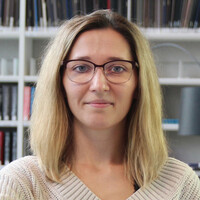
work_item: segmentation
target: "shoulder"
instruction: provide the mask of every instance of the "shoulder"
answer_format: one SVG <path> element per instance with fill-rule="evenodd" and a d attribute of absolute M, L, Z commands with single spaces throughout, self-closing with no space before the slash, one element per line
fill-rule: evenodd
<path fill-rule="evenodd" d="M 190 167 L 185 163 L 174 158 L 169 157 L 168 159 L 162 168 L 159 174 L 159 176 L 157 182 L 158 183 L 163 186 L 164 184 L 165 189 L 168 190 L 168 194 L 170 193 L 174 196 L 179 197 L 179 199 L 196 199 L 200 198 L 200 181 L 198 177 L 191 167 Z"/>
<path fill-rule="evenodd" d="M 2 197 L 10 195 L 16 197 L 16 199 L 26 199 L 27 196 L 30 199 L 34 198 L 33 195 L 33 191 L 35 190 L 40 191 L 41 195 L 39 196 L 43 196 L 41 188 L 45 189 L 45 174 L 40 170 L 39 165 L 35 156 L 27 156 L 14 161 L 6 166 L 2 169 L 0 171 L 0 197 Z"/>
<path fill-rule="evenodd" d="M 170 177 L 170 175 L 172 176 L 176 174 L 180 176 L 179 177 L 185 176 L 187 173 L 191 173 L 193 171 L 191 167 L 185 163 L 181 161 L 174 158 L 169 157 L 164 165 L 161 170 L 162 175 L 163 174 L 167 173 Z"/>
<path fill-rule="evenodd" d="M 12 162 L 6 166 L 1 170 L 0 169 L 0 174 L 1 176 L 4 175 L 10 176 L 11 175 L 16 178 L 17 178 L 19 175 L 20 179 L 24 176 L 28 176 L 29 175 L 37 172 L 38 173 L 42 173 L 40 169 L 38 164 L 37 159 L 35 156 L 27 156 L 16 160 Z"/>

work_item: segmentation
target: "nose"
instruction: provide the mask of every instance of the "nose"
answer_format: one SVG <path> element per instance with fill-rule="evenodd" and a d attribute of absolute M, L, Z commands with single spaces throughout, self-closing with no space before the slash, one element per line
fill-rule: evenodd
<path fill-rule="evenodd" d="M 102 92 L 109 91 L 110 88 L 109 87 L 108 82 L 104 74 L 103 68 L 97 67 L 95 71 L 94 75 L 90 83 L 90 89 L 91 91 Z"/>

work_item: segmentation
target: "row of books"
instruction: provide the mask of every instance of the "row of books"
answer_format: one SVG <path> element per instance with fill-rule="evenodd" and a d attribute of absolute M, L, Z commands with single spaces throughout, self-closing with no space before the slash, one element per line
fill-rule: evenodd
<path fill-rule="evenodd" d="M 200 21 L 200 0 L 58 0 L 60 1 L 52 0 L 27 0 L 26 9 L 26 26 L 31 28 L 32 27 L 38 28 L 39 27 L 48 27 L 58 26 L 61 21 L 65 19 L 69 19 L 75 15 L 80 14 L 86 14 L 90 13 L 95 10 L 100 9 L 110 9 L 115 11 L 131 20 L 135 22 L 140 26 L 147 27 L 186 27 L 195 28 L 199 27 Z"/>
<path fill-rule="evenodd" d="M 19 26 L 19 0 L 0 0 L 0 26 L 4 26 L 9 27 Z"/>
<path fill-rule="evenodd" d="M 0 129 L 0 165 L 5 165 L 9 163 L 14 160 L 16 160 L 17 156 L 17 132 L 15 131 L 1 131 Z"/>
<path fill-rule="evenodd" d="M 18 88 L 17 84 L 1 84 L 0 87 L 0 120 L 17 120 L 17 113 L 18 95 Z"/>
<path fill-rule="evenodd" d="M 200 1 L 198 0 L 141 0 L 133 0 L 131 6 L 131 19 L 140 25 L 144 27 L 173 27 L 178 28 L 180 27 L 195 28 L 199 27 L 200 17 Z"/>
<path fill-rule="evenodd" d="M 18 67 L 19 63 L 18 58 L 7 59 L 5 58 L 1 58 L 0 61 L 0 75 L 4 76 L 9 75 L 14 75 L 14 76 L 18 75 Z"/>
<path fill-rule="evenodd" d="M 24 89 L 24 99 L 23 103 L 24 101 L 23 106 L 23 119 L 24 121 L 28 121 L 29 120 L 32 113 L 32 106 L 34 98 L 35 88 L 35 86 L 25 86 Z"/>

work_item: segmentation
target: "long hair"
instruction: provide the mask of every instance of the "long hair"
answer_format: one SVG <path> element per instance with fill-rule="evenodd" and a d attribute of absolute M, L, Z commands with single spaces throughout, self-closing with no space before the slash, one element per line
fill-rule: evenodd
<path fill-rule="evenodd" d="M 162 128 L 162 102 L 161 93 L 156 70 L 152 54 L 148 43 L 139 30 L 137 26 L 118 14 L 108 10 L 100 10 L 84 16 L 77 16 L 63 23 L 54 39 L 52 39 L 47 48 L 42 64 L 36 89 L 33 107 L 33 113 L 31 118 L 30 137 L 32 151 L 38 158 L 41 167 L 45 172 L 48 178 L 54 181 L 58 182 L 65 169 L 65 165 L 72 165 L 73 151 L 73 139 L 72 122 L 73 116 L 70 110 L 63 90 L 61 65 L 63 60 L 66 59 L 77 37 L 83 32 L 93 29 L 111 28 L 121 34 L 128 42 L 130 46 L 132 55 L 139 65 L 138 77 L 137 100 L 133 102 L 130 110 L 127 115 L 128 121 L 128 128 L 127 141 L 125 153 L 125 163 L 127 176 L 131 181 L 135 180 L 140 187 L 145 186 L 157 177 L 160 169 L 166 161 L 168 155 L 166 142 Z"/>

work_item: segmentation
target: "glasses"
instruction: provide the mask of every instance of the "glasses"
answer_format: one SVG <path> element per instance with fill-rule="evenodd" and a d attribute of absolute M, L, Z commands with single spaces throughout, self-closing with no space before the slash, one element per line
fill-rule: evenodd
<path fill-rule="evenodd" d="M 103 68 L 103 71 L 106 78 L 109 82 L 114 83 L 124 83 L 128 81 L 131 77 L 133 72 L 133 70 L 136 66 L 138 69 L 138 65 L 135 61 L 121 60 L 116 60 L 107 62 L 102 65 L 97 65 L 94 63 L 90 61 L 78 59 L 79 60 L 73 60 L 63 61 L 63 65 L 62 65 L 66 70 L 68 78 L 73 82 L 81 84 L 89 82 L 93 77 L 95 73 L 96 68 L 99 67 Z"/>

